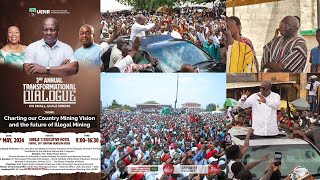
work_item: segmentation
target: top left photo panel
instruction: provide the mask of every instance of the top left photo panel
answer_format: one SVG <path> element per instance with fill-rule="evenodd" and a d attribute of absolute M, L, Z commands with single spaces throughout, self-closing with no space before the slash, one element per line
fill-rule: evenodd
<path fill-rule="evenodd" d="M 192 73 L 211 72 L 225 72 L 226 68 L 225 32 L 226 0 L 197 0 L 193 1 L 175 0 L 150 1 L 132 0 L 100 0 L 101 4 L 100 8 L 101 16 L 100 24 L 101 30 L 100 39 L 109 45 L 108 49 L 101 57 L 103 64 L 101 71 L 107 73 L 111 72 L 130 73 L 171 73 L 188 72 Z"/>

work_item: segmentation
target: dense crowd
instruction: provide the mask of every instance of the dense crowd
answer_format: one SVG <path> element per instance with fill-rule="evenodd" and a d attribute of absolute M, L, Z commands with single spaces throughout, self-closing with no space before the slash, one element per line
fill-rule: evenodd
<path fill-rule="evenodd" d="M 101 125 L 101 142 L 102 148 L 101 155 L 102 159 L 101 163 L 105 177 L 113 180 L 117 178 L 124 179 L 124 178 L 141 179 L 165 179 L 169 177 L 165 174 L 155 173 L 150 172 L 142 174 L 128 174 L 126 168 L 129 165 L 164 165 L 168 163 L 175 165 L 203 165 L 212 164 L 219 165 L 221 171 L 216 175 L 202 175 L 201 178 L 213 179 L 210 176 L 221 179 L 225 179 L 226 168 L 225 145 L 231 143 L 230 135 L 226 134 L 225 124 L 224 123 L 225 115 L 221 114 L 201 113 L 175 113 L 171 115 L 161 115 L 158 113 L 146 113 L 137 111 L 133 112 L 123 112 L 107 111 L 102 114 Z M 191 179 L 196 178 L 201 175 L 195 174 L 185 174 L 174 174 L 171 178 L 178 179 Z"/>
<path fill-rule="evenodd" d="M 104 13 L 101 17 L 101 39 L 104 41 L 112 36 L 114 29 L 118 29 L 120 37 L 132 36 L 132 28 L 137 21 L 137 17 L 142 14 L 145 18 L 145 21 L 141 25 L 153 24 L 152 28 L 144 30 L 146 35 L 161 35 L 168 34 L 175 38 L 188 40 L 207 51 L 211 56 L 220 62 L 220 48 L 224 47 L 224 37 L 223 33 L 225 28 L 225 9 L 223 3 L 220 2 L 215 4 L 215 8 L 211 9 L 187 8 L 175 11 L 169 9 L 167 13 L 151 12 L 124 12 Z"/>

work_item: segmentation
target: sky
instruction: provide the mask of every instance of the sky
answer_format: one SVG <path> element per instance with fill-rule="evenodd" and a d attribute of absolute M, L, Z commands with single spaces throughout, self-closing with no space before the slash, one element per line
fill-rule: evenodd
<path fill-rule="evenodd" d="M 177 78 L 178 74 L 170 73 L 162 73 L 164 74 L 157 73 L 153 74 L 147 73 L 101 73 L 101 94 L 102 106 L 105 107 L 111 105 L 112 100 L 116 100 L 120 104 L 126 104 L 136 108 L 136 104 L 141 104 L 151 100 L 161 104 L 166 104 L 174 106 L 176 94 Z M 197 74 L 179 73 L 179 84 L 177 108 L 180 108 L 182 103 L 193 102 L 201 104 L 201 108 L 205 108 L 210 103 L 214 103 L 222 108 L 226 98 L 226 77 L 225 73 L 199 73 Z"/>

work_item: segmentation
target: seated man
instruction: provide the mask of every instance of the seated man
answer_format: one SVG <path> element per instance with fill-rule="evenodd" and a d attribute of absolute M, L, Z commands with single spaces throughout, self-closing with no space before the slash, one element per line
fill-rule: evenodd
<path fill-rule="evenodd" d="M 123 58 L 119 60 L 115 63 L 115 67 L 119 68 L 120 70 L 120 72 L 130 73 L 131 72 L 139 71 L 140 69 L 144 69 L 151 68 L 152 66 L 157 64 L 157 61 L 155 60 L 151 60 L 151 64 L 138 64 L 134 63 L 133 59 L 132 59 L 136 53 L 139 49 L 140 42 L 140 38 L 138 37 L 137 36 L 133 43 L 132 48 L 128 45 L 123 46 L 122 49 L 122 54 Z"/>
<path fill-rule="evenodd" d="M 296 17 L 292 16 L 286 16 L 281 22 L 279 26 L 279 30 L 282 36 L 276 37 L 264 46 L 263 51 L 263 55 L 261 63 L 261 70 L 267 69 L 270 72 L 287 72 L 302 73 L 305 67 L 307 59 L 307 49 L 306 42 L 303 38 L 296 36 L 299 28 L 299 21 Z"/>
<path fill-rule="evenodd" d="M 78 73 L 78 64 L 77 60 L 73 57 L 73 49 L 68 45 L 58 40 L 59 28 L 58 21 L 54 18 L 48 18 L 43 21 L 42 31 L 43 39 L 42 39 L 31 44 L 27 47 L 23 66 L 24 72 L 29 75 L 38 74 L 47 74 L 57 76 L 69 76 Z"/>

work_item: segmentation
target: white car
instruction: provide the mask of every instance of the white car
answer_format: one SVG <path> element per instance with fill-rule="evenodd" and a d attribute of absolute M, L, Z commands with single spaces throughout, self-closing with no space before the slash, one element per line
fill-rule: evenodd
<path fill-rule="evenodd" d="M 255 137 L 250 138 L 249 144 L 249 148 L 246 153 L 243 157 L 243 162 L 253 162 L 259 160 L 263 155 L 270 154 L 269 158 L 273 160 L 275 152 L 282 152 L 282 157 L 280 170 L 282 178 L 285 178 L 295 167 L 300 166 L 304 167 L 308 169 L 310 174 L 312 174 L 315 179 L 320 179 L 320 151 L 312 144 L 302 139 L 297 138 L 293 139 L 288 138 L 285 133 L 281 132 L 275 137 Z M 231 135 L 233 144 L 243 145 L 248 129 L 248 128 L 237 127 L 233 127 L 228 131 Z M 263 175 L 266 169 L 268 162 L 262 162 L 249 171 L 253 174 L 254 179 L 260 179 Z"/>

